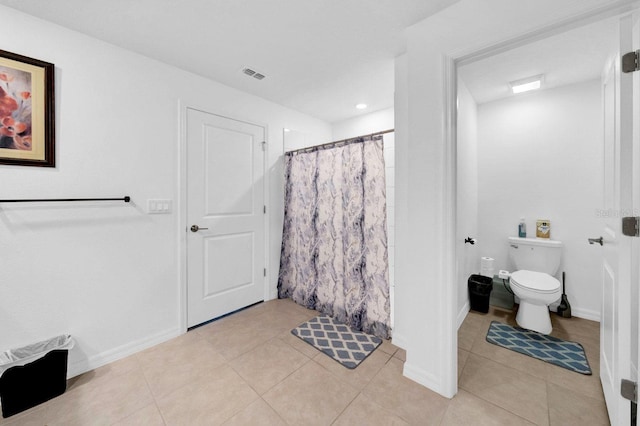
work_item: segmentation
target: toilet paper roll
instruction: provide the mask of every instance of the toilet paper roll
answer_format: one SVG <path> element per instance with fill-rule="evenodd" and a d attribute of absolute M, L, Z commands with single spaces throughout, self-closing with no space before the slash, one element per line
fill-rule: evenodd
<path fill-rule="evenodd" d="M 481 269 L 486 269 L 490 268 L 493 269 L 494 267 L 494 265 L 495 259 L 494 259 L 490 257 L 481 257 Z"/>
<path fill-rule="evenodd" d="M 486 276 L 489 277 L 493 277 L 494 275 L 494 265 L 495 259 L 494 259 L 490 257 L 481 257 L 481 264 L 480 275 Z"/>

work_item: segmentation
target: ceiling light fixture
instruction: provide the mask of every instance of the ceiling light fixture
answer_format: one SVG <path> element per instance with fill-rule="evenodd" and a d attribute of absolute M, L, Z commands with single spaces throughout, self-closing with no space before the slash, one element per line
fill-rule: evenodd
<path fill-rule="evenodd" d="M 511 88 L 513 94 L 516 94 L 538 89 L 542 86 L 543 75 L 538 75 L 532 77 L 510 82 L 509 84 Z"/>
<path fill-rule="evenodd" d="M 361 103 L 355 105 L 355 108 L 360 109 L 365 109 L 367 108 L 367 104 Z"/>

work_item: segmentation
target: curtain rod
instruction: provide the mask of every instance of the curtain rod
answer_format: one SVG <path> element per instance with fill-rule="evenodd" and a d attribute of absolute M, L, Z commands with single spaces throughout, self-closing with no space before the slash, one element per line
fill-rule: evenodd
<path fill-rule="evenodd" d="M 382 135 L 388 133 L 394 132 L 394 129 L 389 129 L 382 131 L 364 135 L 354 137 L 337 141 L 326 143 L 308 147 L 302 148 L 295 150 L 285 152 L 285 154 L 292 154 L 301 152 L 310 151 L 325 147 L 333 147 L 339 144 L 359 139 L 368 137 L 372 137 Z"/>

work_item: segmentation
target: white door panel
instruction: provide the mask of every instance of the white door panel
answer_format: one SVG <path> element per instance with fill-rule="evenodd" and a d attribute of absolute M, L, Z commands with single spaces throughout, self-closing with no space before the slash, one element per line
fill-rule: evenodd
<path fill-rule="evenodd" d="M 633 379 L 632 356 L 637 359 L 637 337 L 632 338 L 632 329 L 637 330 L 637 324 L 632 327 L 632 321 L 638 322 L 638 303 L 631 296 L 638 293 L 632 288 L 637 286 L 637 273 L 639 261 L 636 254 L 638 239 L 622 235 L 622 216 L 632 216 L 634 211 L 634 193 L 638 191 L 639 184 L 633 178 L 638 175 L 637 144 L 634 150 L 633 130 L 635 118 L 633 108 L 633 76 L 622 73 L 618 54 L 615 61 L 606 70 L 603 79 L 604 145 L 604 191 L 603 256 L 602 288 L 603 292 L 602 316 L 601 321 L 600 374 L 611 425 L 629 425 L 631 421 L 630 402 L 620 395 L 621 379 Z M 631 50 L 633 20 L 630 15 L 620 18 L 620 53 Z"/>
<path fill-rule="evenodd" d="M 187 325 L 191 327 L 257 302 L 263 300 L 265 279 L 263 273 L 265 265 L 264 238 L 264 190 L 263 185 L 264 163 L 262 146 L 265 132 L 263 127 L 195 110 L 187 109 L 187 197 L 187 220 L 188 228 L 196 224 L 200 229 L 196 232 L 187 229 L 187 301 Z"/>

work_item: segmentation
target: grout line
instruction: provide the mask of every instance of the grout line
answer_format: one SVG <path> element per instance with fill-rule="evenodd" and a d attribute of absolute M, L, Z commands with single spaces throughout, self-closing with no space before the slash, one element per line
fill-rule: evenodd
<path fill-rule="evenodd" d="M 281 419 L 284 424 L 288 424 L 286 421 L 274 407 L 270 405 L 268 401 L 266 401 L 261 395 L 260 398 L 277 416 L 277 417 Z"/>
<path fill-rule="evenodd" d="M 330 422 L 330 425 L 333 425 L 340 417 L 351 405 L 357 398 L 361 393 L 361 391 L 358 391 L 354 397 L 349 402 L 340 413 L 338 413 L 334 419 Z"/>

